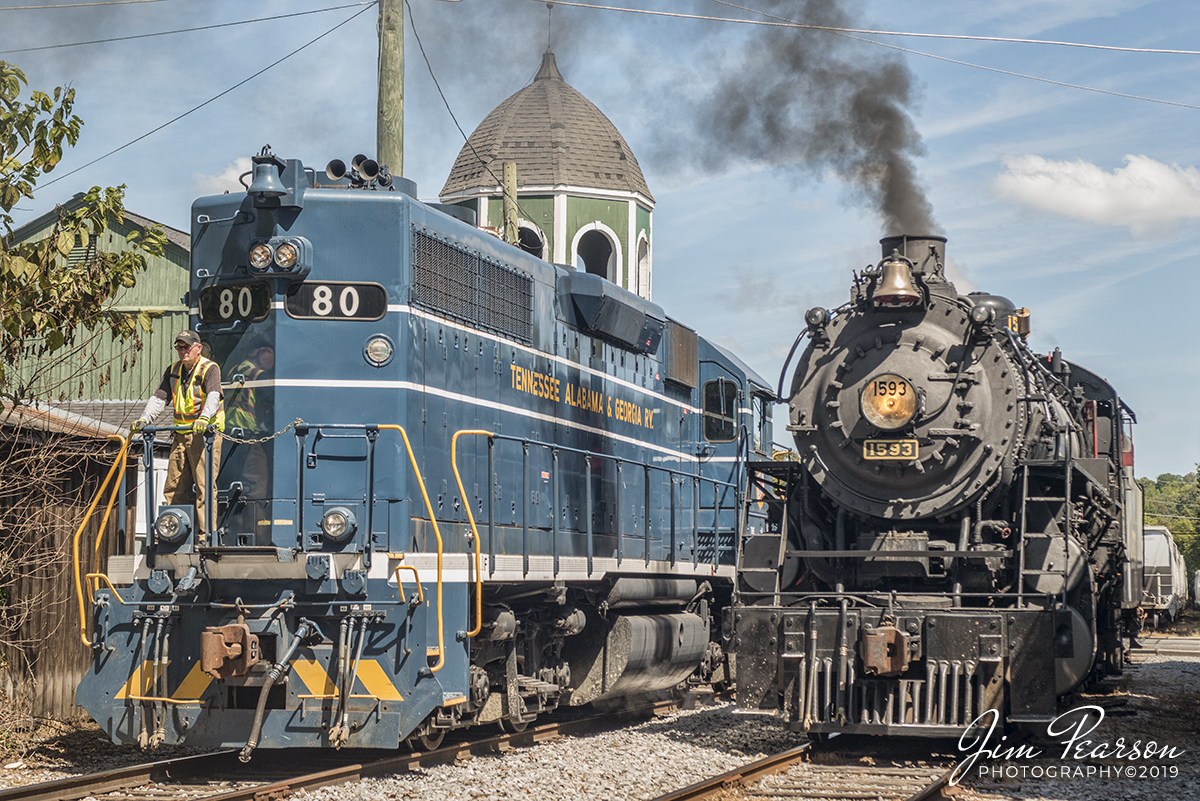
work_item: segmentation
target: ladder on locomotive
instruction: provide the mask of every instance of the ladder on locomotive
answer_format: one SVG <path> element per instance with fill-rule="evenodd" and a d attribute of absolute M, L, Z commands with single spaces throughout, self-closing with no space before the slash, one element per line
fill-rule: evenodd
<path fill-rule="evenodd" d="M 1069 541 L 1072 535 L 1073 519 L 1071 512 L 1071 483 L 1074 461 L 1068 458 L 1064 464 L 1055 462 L 1025 463 L 1021 466 L 1022 476 L 1019 552 L 1018 561 L 1019 579 L 1017 583 L 1018 605 L 1025 605 L 1025 595 L 1046 595 L 1042 593 L 1026 591 L 1027 584 L 1036 586 L 1040 576 L 1054 576 L 1062 580 L 1061 602 L 1065 604 L 1069 563 Z M 1029 525 L 1032 504 L 1057 505 L 1058 509 L 1048 519 L 1057 524 L 1057 533 L 1042 530 L 1030 532 Z M 1053 558 L 1051 570 L 1027 565 L 1027 553 L 1031 544 L 1044 541 L 1045 555 L 1043 562 Z M 1053 489 L 1047 488 L 1061 486 L 1063 495 L 1049 494 L 1031 495 L 1031 479 L 1035 489 L 1043 493 L 1053 493 Z M 1058 476 L 1054 475 L 1056 468 L 1063 473 Z M 1061 554 L 1063 558 L 1054 558 L 1051 554 Z"/>
<path fill-rule="evenodd" d="M 782 606 L 782 567 L 786 558 L 789 537 L 788 499 L 798 480 L 800 464 L 792 461 L 748 461 L 747 466 L 747 490 L 738 533 L 736 571 L 738 577 L 735 592 L 742 599 L 750 601 L 769 597 L 773 606 Z M 748 550 L 759 558 L 747 559 Z M 762 554 L 768 554 L 766 561 L 762 560 Z"/>

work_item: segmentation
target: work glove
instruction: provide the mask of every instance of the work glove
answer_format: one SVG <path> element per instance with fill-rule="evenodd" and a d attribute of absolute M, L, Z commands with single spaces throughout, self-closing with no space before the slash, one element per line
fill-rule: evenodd
<path fill-rule="evenodd" d="M 204 417 L 200 417 L 193 423 L 193 432 L 198 433 L 204 433 L 210 424 L 210 420 Z"/>
<path fill-rule="evenodd" d="M 148 425 L 148 421 L 143 418 L 138 418 L 132 425 L 129 432 L 129 438 L 132 438 L 140 432 L 142 428 L 146 427 Z"/>

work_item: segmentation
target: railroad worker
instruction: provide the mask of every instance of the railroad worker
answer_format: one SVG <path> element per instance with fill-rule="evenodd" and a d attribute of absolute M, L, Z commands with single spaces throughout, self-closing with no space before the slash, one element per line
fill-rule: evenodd
<path fill-rule="evenodd" d="M 235 383 L 230 393 L 227 416 L 227 431 L 242 430 L 242 437 L 260 436 L 270 431 L 269 423 L 273 416 L 271 391 L 268 387 L 258 386 L 253 383 L 271 378 L 276 355 L 271 344 L 260 338 L 250 343 L 247 357 L 234 368 L 231 378 Z M 265 442 L 244 444 L 245 460 L 242 470 L 250 497 L 259 498 L 266 497 L 269 475 L 268 453 Z"/>
<path fill-rule="evenodd" d="M 168 474 L 163 490 L 166 505 L 181 505 L 194 501 L 196 512 L 195 527 L 203 540 L 207 521 L 205 513 L 206 487 L 206 473 L 204 433 L 211 424 L 219 432 L 224 428 L 225 418 L 219 365 L 202 355 L 202 345 L 199 335 L 191 330 L 184 330 L 175 337 L 174 345 L 180 360 L 167 368 L 160 384 L 148 402 L 140 419 L 134 423 L 132 433 L 145 426 L 165 409 L 169 398 L 173 402 L 175 428 L 191 427 L 174 433 L 168 464 Z M 221 437 L 216 437 L 213 446 L 213 475 L 215 480 L 220 462 Z"/>

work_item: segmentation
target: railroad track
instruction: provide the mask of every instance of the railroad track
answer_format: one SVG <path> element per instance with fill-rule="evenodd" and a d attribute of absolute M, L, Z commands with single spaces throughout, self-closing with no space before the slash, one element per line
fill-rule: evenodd
<path fill-rule="evenodd" d="M 818 754 L 810 743 L 745 765 L 728 772 L 661 796 L 654 801 L 702 801 L 706 799 L 749 801 L 770 801 L 781 799 L 812 801 L 934 801 L 951 798 L 944 792 L 952 769 L 944 765 L 925 767 L 906 767 L 840 764 L 814 764 L 810 760 Z"/>
<path fill-rule="evenodd" d="M 519 748 L 562 737 L 624 726 L 632 718 L 647 718 L 669 714 L 680 707 L 675 702 L 662 701 L 615 713 L 549 720 L 522 732 L 487 736 L 476 736 L 430 751 L 379 756 L 380 752 L 345 753 L 305 750 L 300 753 L 261 751 L 249 765 L 238 762 L 237 751 L 231 750 L 167 760 L 0 791 L 0 801 L 71 801 L 91 796 L 107 801 L 138 801 L 168 798 L 198 801 L 280 801 L 298 790 L 343 784 L 370 777 L 391 775 L 467 758 Z M 314 761 L 322 768 L 313 772 Z"/>

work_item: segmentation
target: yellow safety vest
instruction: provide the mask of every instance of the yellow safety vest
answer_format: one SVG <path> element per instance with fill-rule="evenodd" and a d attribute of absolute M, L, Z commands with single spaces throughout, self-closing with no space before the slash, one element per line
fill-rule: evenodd
<path fill-rule="evenodd" d="M 187 383 L 181 380 L 184 367 L 182 362 L 177 362 L 171 369 L 170 374 L 173 384 L 174 426 L 192 425 L 199 417 L 205 398 L 203 386 L 204 378 L 210 369 L 218 369 L 216 363 L 201 356 Z M 224 403 L 223 398 L 218 404 L 217 412 L 209 422 L 219 430 L 223 430 L 225 423 Z"/>

